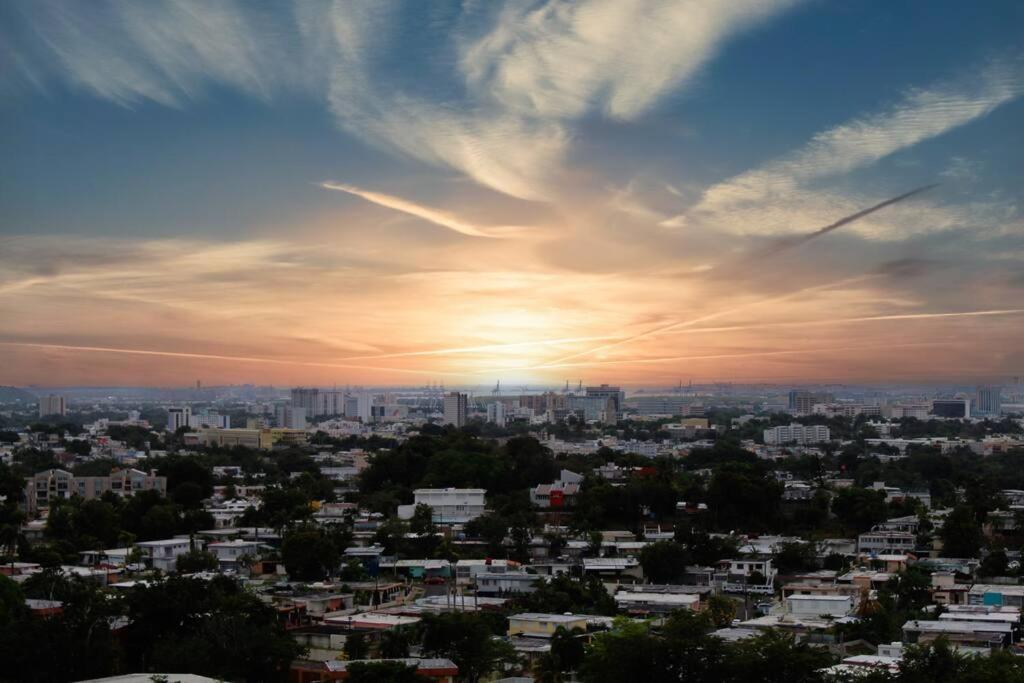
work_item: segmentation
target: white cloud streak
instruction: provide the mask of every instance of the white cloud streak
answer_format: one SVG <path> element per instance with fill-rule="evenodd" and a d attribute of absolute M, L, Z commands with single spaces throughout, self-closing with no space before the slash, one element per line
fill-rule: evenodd
<path fill-rule="evenodd" d="M 970 77 L 960 77 L 908 91 L 900 101 L 888 109 L 856 118 L 815 135 L 807 144 L 785 157 L 739 175 L 709 188 L 694 211 L 698 214 L 723 212 L 790 199 L 812 181 L 849 172 L 876 162 L 892 154 L 948 132 L 986 115 L 998 107 L 1024 94 L 1024 71 L 1019 61 L 995 61 L 971 73 Z"/>
<path fill-rule="evenodd" d="M 429 207 L 392 195 L 362 189 L 352 185 L 328 181 L 320 184 L 323 188 L 353 195 L 373 204 L 419 218 L 426 221 L 464 235 L 474 237 L 492 238 L 507 236 L 509 232 L 519 230 L 513 226 L 493 228 L 493 232 L 489 232 L 458 218 L 447 212 Z"/>

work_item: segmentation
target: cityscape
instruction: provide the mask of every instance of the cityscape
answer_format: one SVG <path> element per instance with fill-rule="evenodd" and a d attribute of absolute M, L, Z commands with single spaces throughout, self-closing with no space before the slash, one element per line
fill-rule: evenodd
<path fill-rule="evenodd" d="M 812 2 L 808 0 L 278 0 L 8 0 L 0 15 L 0 683 L 630 683 L 634 681 L 702 683 L 1024 683 L 1024 5 L 1018 2 Z"/>

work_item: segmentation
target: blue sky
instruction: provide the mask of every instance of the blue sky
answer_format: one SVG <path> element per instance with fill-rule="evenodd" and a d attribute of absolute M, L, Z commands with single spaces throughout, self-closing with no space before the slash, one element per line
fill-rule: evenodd
<path fill-rule="evenodd" d="M 581 2 L 81 3 L 35 1 L 0 6 L 0 108 L 0 312 L 9 321 L 1 339 L 21 361 L 0 382 L 169 383 L 185 372 L 225 381 L 489 381 L 497 378 L 552 382 L 568 374 L 646 384 L 681 375 L 709 379 L 921 379 L 940 364 L 951 377 L 996 378 L 1021 370 L 1023 225 L 1020 213 L 1024 138 L 1024 8 L 1019 3 L 738 1 L 728 3 L 589 0 Z M 767 247 L 924 184 L 937 188 L 771 259 L 757 256 Z M 991 352 L 964 363 L 968 334 L 982 332 Z M 915 261 L 915 278 L 882 279 L 888 263 Z M 763 328 L 770 321 L 807 325 L 796 346 L 790 332 Z M 690 335 L 695 319 L 734 329 Z"/>

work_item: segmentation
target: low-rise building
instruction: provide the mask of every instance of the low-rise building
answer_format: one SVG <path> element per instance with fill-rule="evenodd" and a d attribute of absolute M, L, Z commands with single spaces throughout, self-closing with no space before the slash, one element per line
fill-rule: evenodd
<path fill-rule="evenodd" d="M 434 522 L 438 524 L 464 524 L 482 515 L 485 510 L 486 489 L 468 489 L 447 488 L 443 489 L 415 489 L 414 494 L 414 504 L 398 507 L 398 516 L 403 519 L 411 519 L 417 505 L 427 505 L 432 509 Z"/>
<path fill-rule="evenodd" d="M 107 476 L 78 476 L 62 469 L 50 469 L 38 473 L 25 479 L 24 502 L 26 510 L 30 515 L 36 514 L 40 509 L 48 507 L 52 501 L 59 499 L 68 499 L 76 495 L 86 500 L 98 499 L 107 491 L 123 497 L 145 490 L 153 490 L 166 495 L 167 485 L 167 477 L 157 476 L 154 471 L 148 473 L 137 469 L 114 470 Z"/>
<path fill-rule="evenodd" d="M 165 572 L 171 573 L 176 571 L 176 563 L 179 556 L 188 553 L 191 547 L 191 541 L 187 538 L 167 539 L 135 543 L 135 547 L 142 550 L 146 563 L 154 569 L 159 569 Z"/>

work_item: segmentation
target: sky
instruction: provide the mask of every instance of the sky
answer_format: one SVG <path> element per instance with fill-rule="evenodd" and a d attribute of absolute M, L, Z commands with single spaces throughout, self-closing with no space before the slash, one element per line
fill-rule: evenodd
<path fill-rule="evenodd" d="M 678 0 L 271 2 L 64 2 L 12 0 L 0 5 L 0 381 L 16 385 L 358 384 L 365 385 L 483 385 L 606 381 L 628 385 L 673 385 L 678 381 L 842 382 L 999 381 L 1024 374 L 1024 11 L 1020 2 L 802 0 Z"/>

